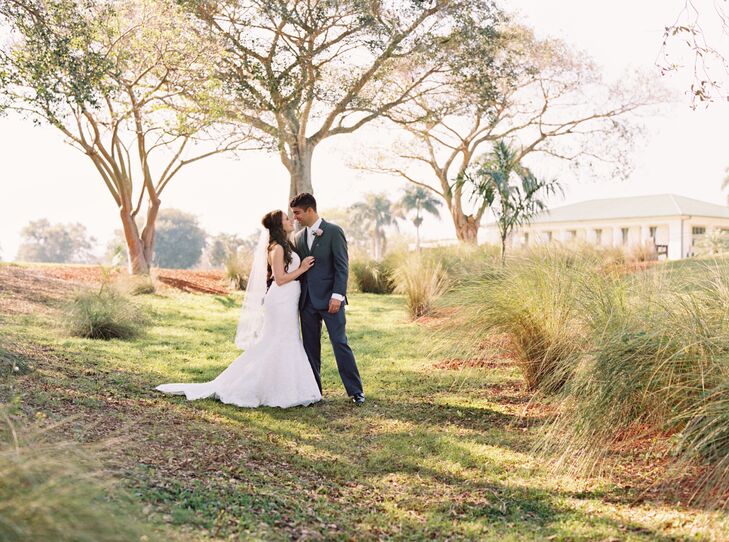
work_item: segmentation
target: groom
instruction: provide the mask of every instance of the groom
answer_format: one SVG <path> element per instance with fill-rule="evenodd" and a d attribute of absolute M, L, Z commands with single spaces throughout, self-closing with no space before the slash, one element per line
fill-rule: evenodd
<path fill-rule="evenodd" d="M 315 197 L 308 193 L 301 193 L 292 198 L 290 205 L 295 219 L 304 227 L 296 236 L 295 245 L 301 257 L 311 256 L 315 258 L 313 267 L 301 277 L 300 313 L 303 344 L 320 390 L 322 389 L 320 373 L 321 365 L 321 341 L 322 319 L 326 325 L 335 356 L 340 376 L 348 394 L 356 405 L 362 405 L 365 401 L 362 384 L 353 353 L 347 341 L 345 311 L 349 261 L 345 235 L 339 226 L 328 223 L 319 217 Z"/>

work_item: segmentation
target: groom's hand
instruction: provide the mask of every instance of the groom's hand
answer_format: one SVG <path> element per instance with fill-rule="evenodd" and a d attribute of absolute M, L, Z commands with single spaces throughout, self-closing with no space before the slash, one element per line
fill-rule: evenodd
<path fill-rule="evenodd" d="M 342 302 L 339 300 L 331 298 L 329 304 L 328 313 L 333 314 L 334 314 L 338 313 L 341 307 Z"/>

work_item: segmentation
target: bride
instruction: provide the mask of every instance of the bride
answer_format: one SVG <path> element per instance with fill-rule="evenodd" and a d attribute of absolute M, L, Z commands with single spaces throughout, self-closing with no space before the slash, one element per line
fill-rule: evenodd
<path fill-rule="evenodd" d="M 322 397 L 299 335 L 299 310 L 300 284 L 297 279 L 314 265 L 314 257 L 300 259 L 288 237 L 294 228 L 291 221 L 284 211 L 278 210 L 266 214 L 262 220 L 263 229 L 255 254 L 236 336 L 236 345 L 245 351 L 212 381 L 203 383 L 178 383 L 161 385 L 154 389 L 169 394 L 185 395 L 188 400 L 216 398 L 225 403 L 246 407 L 268 406 L 285 408 L 317 402 Z"/>

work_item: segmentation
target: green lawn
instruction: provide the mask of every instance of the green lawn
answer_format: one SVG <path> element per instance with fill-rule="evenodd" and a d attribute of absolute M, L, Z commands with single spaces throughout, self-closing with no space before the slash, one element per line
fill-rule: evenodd
<path fill-rule="evenodd" d="M 190 402 L 151 391 L 160 382 L 210 380 L 238 355 L 233 340 L 240 298 L 167 292 L 139 298 L 154 321 L 144 338 L 132 342 L 83 340 L 64 337 L 60 327 L 64 314 L 52 300 L 49 311 L 36 310 L 47 301 L 36 298 L 37 309 L 0 312 L 0 327 L 5 348 L 26 359 L 30 372 L 0 380 L 0 400 L 13 403 L 28 417 L 69 418 L 64 437 L 87 443 L 117 439 L 107 445 L 104 461 L 125 486 L 148 523 L 158 527 L 161 539 L 306 540 L 720 540 L 729 527 L 725 515 L 635 497 L 635 492 L 603 480 L 571 480 L 548 472 L 530 451 L 543 409 L 528 409 L 516 368 L 504 363 L 488 369 L 443 370 L 433 366 L 442 359 L 433 347 L 432 328 L 408 322 L 400 296 L 352 295 L 349 311 L 349 339 L 357 356 L 368 399 L 364 408 L 353 407 L 345 396 L 328 346 L 324 347 L 324 402 L 307 408 L 246 410 L 209 400 Z"/>

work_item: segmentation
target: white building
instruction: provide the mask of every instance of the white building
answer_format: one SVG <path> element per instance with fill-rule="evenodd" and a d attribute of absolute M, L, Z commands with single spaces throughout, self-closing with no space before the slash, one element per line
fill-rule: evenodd
<path fill-rule="evenodd" d="M 654 243 L 660 255 L 666 255 L 668 259 L 680 259 L 694 255 L 694 242 L 706 235 L 715 232 L 729 233 L 729 207 L 701 201 L 677 195 L 658 195 L 592 200 L 551 209 L 540 215 L 528 225 L 513 232 L 510 240 L 511 246 L 520 247 L 557 241 L 564 243 L 584 242 L 607 247 L 622 247 L 627 249 L 644 243 Z M 498 231 L 494 223 L 486 225 L 486 241 L 498 243 Z"/>

